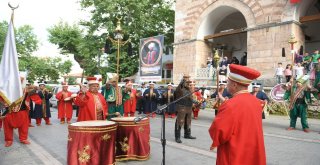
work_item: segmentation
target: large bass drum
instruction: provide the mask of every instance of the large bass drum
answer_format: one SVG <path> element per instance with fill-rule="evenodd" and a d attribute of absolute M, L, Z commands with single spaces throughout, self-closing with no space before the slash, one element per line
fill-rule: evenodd
<path fill-rule="evenodd" d="M 149 159 L 150 153 L 150 130 L 149 119 L 145 118 L 138 122 L 134 122 L 135 117 L 115 117 L 117 118 L 112 118 L 110 119 L 118 124 L 117 136 L 116 141 L 116 152 L 115 156 L 117 161 L 128 160 L 145 160 Z"/>
<path fill-rule="evenodd" d="M 86 164 L 95 165 L 101 164 L 106 165 L 115 165 L 115 142 L 117 126 L 115 122 L 110 121 L 96 120 L 91 121 L 83 121 L 74 123 L 68 126 L 69 133 L 68 138 L 68 144 L 67 165 L 82 165 Z"/>

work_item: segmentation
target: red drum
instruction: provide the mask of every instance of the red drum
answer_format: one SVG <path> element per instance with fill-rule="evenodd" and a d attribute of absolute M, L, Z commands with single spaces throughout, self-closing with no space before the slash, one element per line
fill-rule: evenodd
<path fill-rule="evenodd" d="M 149 119 L 145 118 L 135 124 L 134 119 L 136 117 L 116 117 L 118 118 L 113 118 L 110 120 L 117 122 L 118 124 L 117 136 L 116 141 L 116 159 L 117 161 L 126 160 L 146 160 L 149 158 L 150 154 L 150 130 Z"/>
<path fill-rule="evenodd" d="M 96 165 L 100 164 L 107 165 L 115 165 L 115 142 L 117 126 L 116 122 L 108 121 L 97 120 L 93 121 L 85 121 L 74 123 L 68 126 L 69 131 L 68 140 L 68 144 L 67 165 L 78 165 L 89 164 Z"/>

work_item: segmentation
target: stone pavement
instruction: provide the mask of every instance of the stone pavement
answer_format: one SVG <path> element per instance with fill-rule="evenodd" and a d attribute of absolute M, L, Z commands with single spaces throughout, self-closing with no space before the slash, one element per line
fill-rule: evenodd
<path fill-rule="evenodd" d="M 288 117 L 284 116 L 269 116 L 267 119 L 263 120 L 265 143 L 268 165 L 319 165 L 320 159 L 320 120 L 310 119 L 308 121 L 312 132 L 308 133 L 301 132 L 301 124 L 297 122 L 297 130 L 293 131 L 286 131 L 285 129 L 289 123 Z M 35 165 L 59 165 L 66 164 L 67 146 L 67 136 L 68 132 L 66 124 L 61 125 L 56 117 L 57 114 L 56 109 L 52 108 L 52 121 L 53 125 L 49 126 L 45 125 L 38 127 L 30 128 L 29 133 L 30 145 L 23 145 L 18 141 L 17 131 L 15 131 L 13 146 L 8 148 L 4 147 L 4 140 L 3 131 L 0 132 L 0 165 L 14 165 L 18 164 Z M 166 119 L 166 136 L 167 140 L 166 153 L 166 164 L 171 165 L 210 165 L 215 164 L 216 151 L 209 151 L 209 147 L 211 142 L 208 132 L 211 123 L 214 116 L 214 112 L 210 110 L 202 110 L 198 120 L 192 120 L 192 134 L 197 137 L 196 141 L 182 138 L 183 144 L 178 144 L 174 142 L 174 119 Z M 161 119 L 158 117 L 150 120 L 151 124 L 151 150 L 150 159 L 143 161 L 132 161 L 118 162 L 117 165 L 146 165 L 161 164 L 162 154 L 162 147 L 160 142 L 161 132 Z"/>

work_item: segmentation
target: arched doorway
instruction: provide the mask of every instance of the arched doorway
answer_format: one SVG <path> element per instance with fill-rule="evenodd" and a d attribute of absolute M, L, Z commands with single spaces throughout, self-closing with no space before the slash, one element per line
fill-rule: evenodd
<path fill-rule="evenodd" d="M 244 55 L 247 51 L 247 34 L 246 30 L 248 26 L 245 16 L 237 9 L 229 6 L 221 5 L 223 6 L 216 7 L 205 16 L 200 25 L 198 30 L 197 37 L 198 40 L 204 40 L 204 43 L 207 49 L 197 51 L 199 52 L 208 51 L 202 56 L 202 62 L 205 63 L 206 61 L 205 59 L 211 58 L 212 60 L 214 54 L 214 50 L 218 49 L 220 60 L 222 60 L 222 57 L 227 57 L 231 64 L 232 58 L 236 58 L 233 62 L 239 64 L 241 61 L 243 65 L 247 65 L 246 55 L 244 59 Z M 203 66 L 204 64 L 199 65 Z"/>
<path fill-rule="evenodd" d="M 213 44 L 213 48 L 217 48 L 222 50 L 221 52 L 221 56 L 225 56 L 226 57 L 230 60 L 233 58 L 238 60 L 240 63 L 241 59 L 243 59 L 242 63 L 246 65 L 246 60 L 247 59 L 243 58 L 244 52 L 247 52 L 247 34 L 245 30 L 247 26 L 244 16 L 239 12 L 235 12 L 227 16 L 220 22 L 215 30 L 214 34 L 225 34 L 229 32 L 236 32 L 228 35 L 222 35 L 218 37 L 216 37 L 212 39 L 211 40 Z"/>
<path fill-rule="evenodd" d="M 305 4 L 301 4 L 300 8 L 298 8 L 298 13 L 300 17 L 299 20 L 302 24 L 301 27 L 305 37 L 305 45 L 304 51 L 311 54 L 313 53 L 315 49 L 319 49 L 320 47 L 320 35 L 319 31 L 320 23 L 320 1 L 318 0 L 310 0 L 309 3 L 305 2 Z"/>

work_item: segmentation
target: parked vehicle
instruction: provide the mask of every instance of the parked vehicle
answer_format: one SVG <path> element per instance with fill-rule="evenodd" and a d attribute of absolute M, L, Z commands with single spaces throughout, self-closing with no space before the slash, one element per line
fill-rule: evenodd
<path fill-rule="evenodd" d="M 57 103 L 56 94 L 61 91 L 62 91 L 62 86 L 60 85 L 53 88 L 53 95 L 50 99 L 49 102 L 50 100 L 50 105 L 53 107 L 57 107 Z M 77 94 L 79 92 L 80 88 L 78 85 L 69 85 L 68 87 L 68 91 L 72 92 L 73 94 Z"/>

